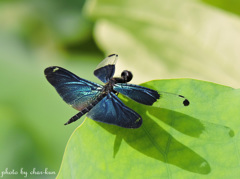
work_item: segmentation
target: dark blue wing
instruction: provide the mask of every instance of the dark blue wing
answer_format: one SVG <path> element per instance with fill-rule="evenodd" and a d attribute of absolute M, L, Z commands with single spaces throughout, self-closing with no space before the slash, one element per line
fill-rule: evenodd
<path fill-rule="evenodd" d="M 142 119 L 140 115 L 123 104 L 119 98 L 113 93 L 111 92 L 105 97 L 95 106 L 88 112 L 87 116 L 92 119 L 98 121 L 110 124 L 113 124 L 121 127 L 128 128 L 136 128 L 140 127 L 142 123 Z"/>
<path fill-rule="evenodd" d="M 113 86 L 113 89 L 130 98 L 140 103 L 147 105 L 152 105 L 156 100 L 160 98 L 160 96 L 158 92 L 154 90 L 144 87 L 137 85 L 130 84 L 124 83 L 118 83 Z"/>
<path fill-rule="evenodd" d="M 91 103 L 97 98 L 101 92 L 102 88 L 102 86 L 92 82 L 88 81 L 77 76 L 65 69 L 60 67 L 54 66 L 45 69 L 44 73 L 49 83 L 53 85 L 59 94 L 63 99 L 63 100 L 74 108 L 80 111 L 86 107 Z"/>
<path fill-rule="evenodd" d="M 115 72 L 115 65 L 118 55 L 114 54 L 110 55 L 106 58 L 99 64 L 94 72 L 94 75 L 99 78 L 102 82 L 106 83 L 108 82 L 110 78 L 112 78 Z"/>

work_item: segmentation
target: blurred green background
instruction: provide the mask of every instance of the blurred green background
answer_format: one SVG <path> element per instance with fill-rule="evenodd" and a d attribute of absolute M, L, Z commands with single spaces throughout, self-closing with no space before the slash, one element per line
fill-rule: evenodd
<path fill-rule="evenodd" d="M 80 122 L 66 126 L 62 125 L 77 112 L 65 104 L 45 78 L 43 72 L 45 68 L 51 65 L 61 66 L 73 72 L 81 77 L 96 82 L 100 82 L 93 76 L 93 70 L 104 57 L 112 53 L 119 53 L 119 59 L 116 74 L 118 76 L 123 69 L 130 69 L 134 75 L 133 83 L 139 83 L 155 79 L 178 78 L 192 78 L 210 81 L 237 88 L 240 86 L 240 55 L 239 51 L 240 43 L 240 2 L 236 0 L 188 0 L 150 1 L 128 0 L 117 1 L 105 0 L 0 0 L 0 119 L 0 172 L 14 170 L 18 172 L 22 169 L 29 172 L 35 168 L 39 171 L 45 170 L 58 172 L 66 144 L 74 129 L 78 126 Z M 23 177 L 19 175 L 5 175 L 4 178 Z M 54 178 L 56 175 L 39 175 L 43 178 Z M 33 178 L 37 175 L 28 176 Z"/>

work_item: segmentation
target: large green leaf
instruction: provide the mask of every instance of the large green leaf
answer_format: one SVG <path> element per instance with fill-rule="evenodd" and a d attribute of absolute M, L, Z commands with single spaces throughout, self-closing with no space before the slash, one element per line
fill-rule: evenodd
<path fill-rule="evenodd" d="M 205 80 L 236 87 L 240 86 L 239 80 L 240 72 L 237 67 L 240 63 L 239 59 L 240 57 L 239 49 L 240 43 L 240 21 L 238 17 L 232 14 L 226 13 L 199 1 L 187 0 L 177 0 L 159 1 L 151 0 L 147 1 L 129 0 L 114 1 L 108 0 L 91 0 L 87 7 L 89 16 L 96 20 L 95 35 L 97 41 L 100 47 L 108 54 L 113 52 L 120 54 L 122 64 L 120 66 L 131 69 L 137 77 L 142 77 L 135 80 L 138 83 L 155 79 L 159 76 L 162 78 L 171 78 L 188 77 Z"/>
<path fill-rule="evenodd" d="M 123 97 L 121 97 L 125 104 L 139 113 L 143 119 L 143 125 L 137 129 L 126 129 L 111 125 L 96 122 L 87 118 L 83 124 L 74 131 L 67 145 L 60 170 L 57 178 L 162 178 L 201 178 L 204 176 L 211 178 L 235 178 L 240 175 L 239 165 L 240 139 L 239 133 L 240 119 L 240 113 L 239 109 L 240 101 L 240 90 L 207 82 L 188 79 L 177 79 L 175 80 L 160 80 L 148 82 L 142 85 L 158 90 L 185 95 L 190 100 L 190 106 L 184 107 L 182 103 L 183 99 L 175 95 L 167 93 L 162 93 L 162 97 L 152 106 L 144 106 Z"/>

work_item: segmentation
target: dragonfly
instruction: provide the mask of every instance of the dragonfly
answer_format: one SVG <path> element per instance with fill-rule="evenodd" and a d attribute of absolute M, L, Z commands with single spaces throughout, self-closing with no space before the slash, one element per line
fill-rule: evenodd
<path fill-rule="evenodd" d="M 64 101 L 71 106 L 80 112 L 75 115 L 66 122 L 65 125 L 69 124 L 77 120 L 87 113 L 86 116 L 96 121 L 114 125 L 126 128 L 139 128 L 142 124 L 142 117 L 136 112 L 125 105 L 117 96 L 120 93 L 129 98 L 139 103 L 146 105 L 151 105 L 159 99 L 160 95 L 157 91 L 141 86 L 133 84 L 129 84 L 133 77 L 133 75 L 129 70 L 125 70 L 121 73 L 121 77 L 113 77 L 115 72 L 115 66 L 118 56 L 117 54 L 112 54 L 107 57 L 99 64 L 93 74 L 105 84 L 103 85 L 98 84 L 79 77 L 64 68 L 56 66 L 52 66 L 45 69 L 44 73 L 49 83 L 53 86 Z"/>

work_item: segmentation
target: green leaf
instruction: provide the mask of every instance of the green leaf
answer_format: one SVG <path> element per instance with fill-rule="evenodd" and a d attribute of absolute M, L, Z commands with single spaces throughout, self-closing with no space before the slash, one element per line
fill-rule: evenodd
<path fill-rule="evenodd" d="M 137 76 L 136 83 L 160 78 L 189 78 L 200 79 L 230 86 L 239 87 L 240 85 L 239 80 L 240 72 L 237 67 L 240 63 L 239 59 L 240 57 L 239 49 L 240 43 L 240 21 L 238 17 L 232 14 L 221 11 L 200 1 L 182 0 L 155 1 L 151 0 L 146 3 L 145 1 L 131 0 L 112 1 L 110 0 L 91 0 L 88 4 L 87 9 L 90 17 L 96 20 L 95 35 L 97 41 L 99 45 L 107 54 L 114 53 L 118 53 L 121 60 L 121 66 L 132 70 L 133 74 Z"/>
<path fill-rule="evenodd" d="M 204 176 L 211 178 L 235 178 L 240 175 L 239 164 L 240 141 L 239 130 L 240 122 L 239 118 L 240 114 L 238 107 L 240 104 L 240 90 L 207 82 L 189 79 L 176 79 L 174 80 L 158 80 L 149 82 L 142 85 L 161 91 L 165 91 L 169 93 L 161 93 L 162 97 L 152 106 L 145 106 L 121 97 L 125 104 L 140 114 L 143 119 L 143 125 L 137 129 L 126 129 L 115 126 L 97 122 L 87 118 L 83 124 L 74 131 L 67 145 L 60 170 L 57 178 L 153 178 L 201 178 Z M 186 96 L 190 102 L 190 106 L 184 107 L 182 103 L 183 99 L 171 93 L 180 94 Z"/>

